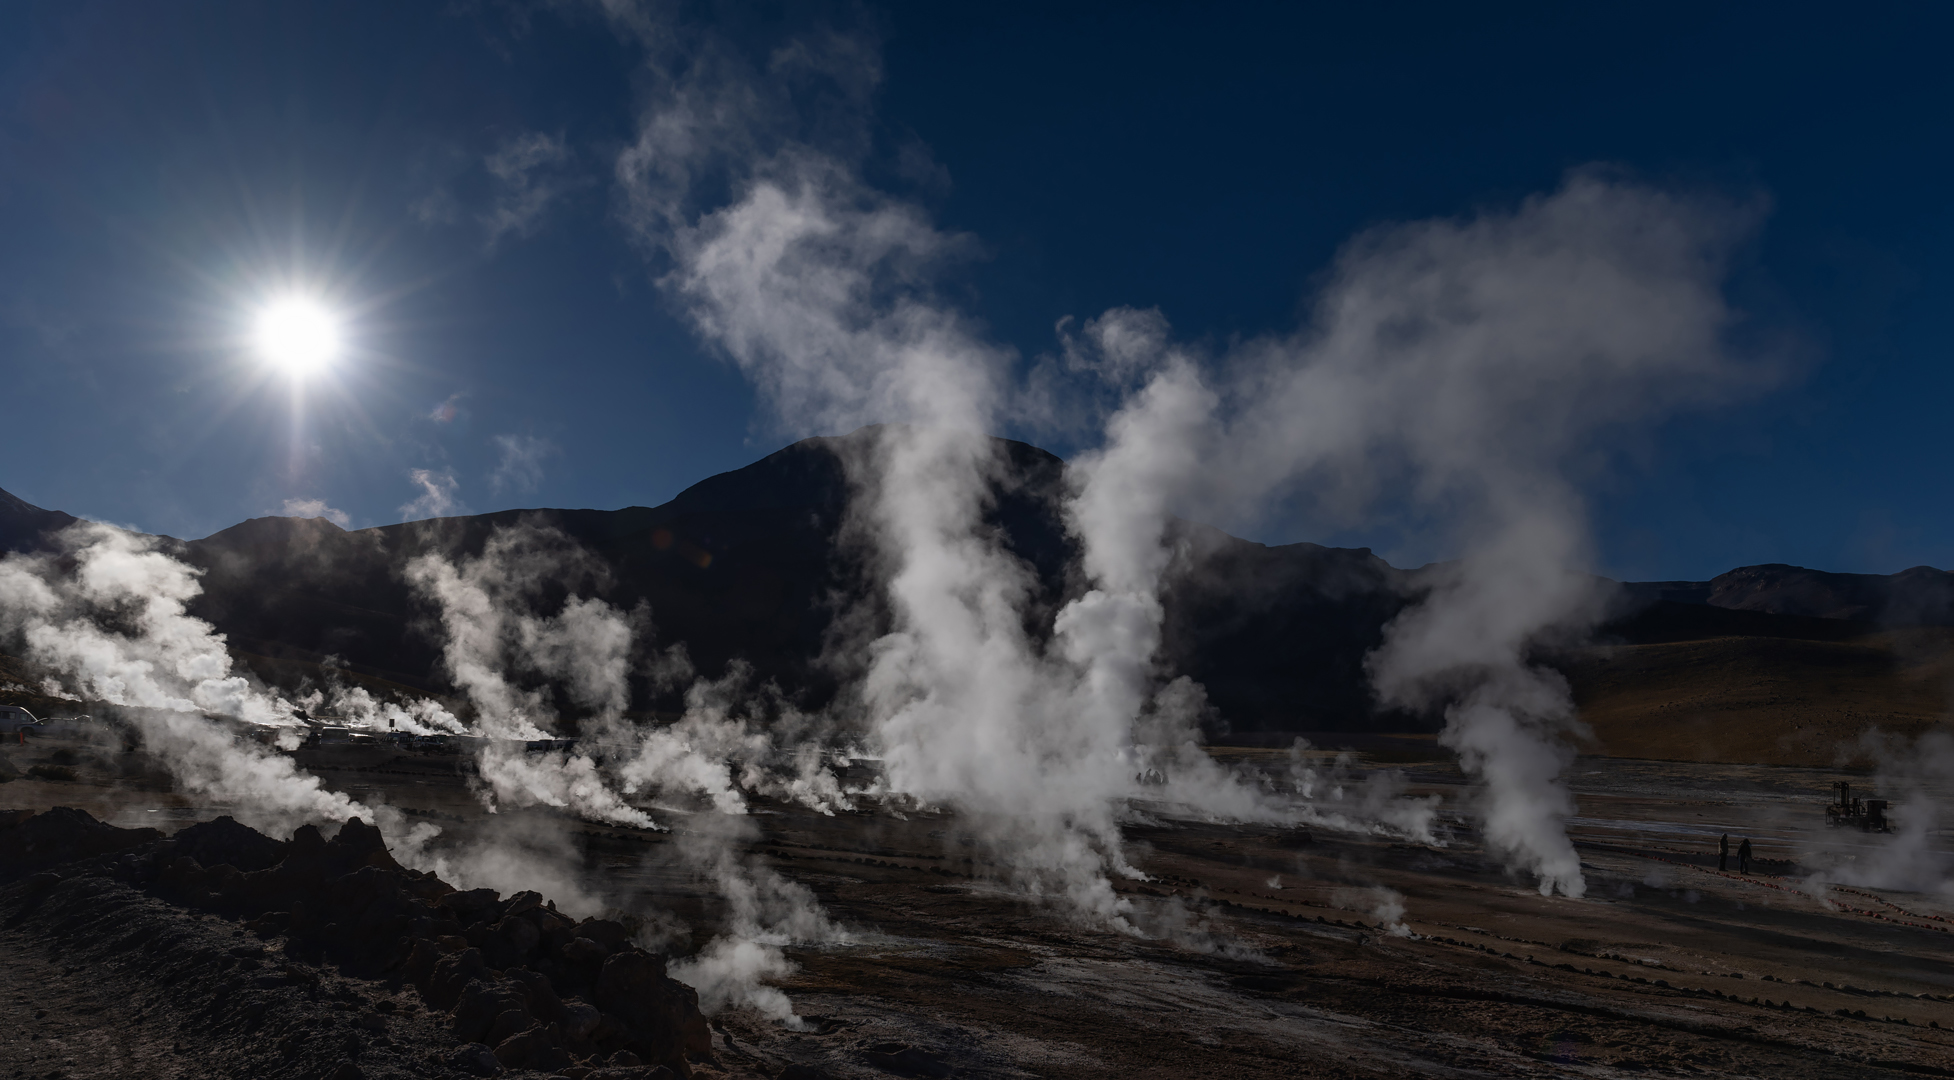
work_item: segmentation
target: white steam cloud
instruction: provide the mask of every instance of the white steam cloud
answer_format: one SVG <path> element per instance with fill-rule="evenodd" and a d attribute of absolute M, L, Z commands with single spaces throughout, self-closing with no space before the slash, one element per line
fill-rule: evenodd
<path fill-rule="evenodd" d="M 759 833 L 748 818 L 717 813 L 696 816 L 676 838 L 682 857 L 696 875 L 713 880 L 728 909 L 723 930 L 699 952 L 672 965 L 670 974 L 699 990 L 701 1009 L 711 1014 L 730 1005 L 746 1005 L 795 1029 L 803 1025 L 785 994 L 767 983 L 792 975 L 797 969 L 781 949 L 788 944 L 847 943 L 851 936 L 828 918 L 809 888 L 785 878 L 756 859 L 735 853 Z"/>
<path fill-rule="evenodd" d="M 1106 449 L 1081 460 L 1085 483 L 1072 511 L 1097 583 L 1115 566 L 1127 581 L 1126 627 L 1144 627 L 1164 563 L 1157 526 L 1173 503 L 1242 517 L 1273 496 L 1300 498 L 1318 521 L 1362 515 L 1387 495 L 1466 556 L 1423 573 L 1420 595 L 1391 625 L 1369 668 L 1384 705 L 1445 711 L 1442 740 L 1483 783 L 1478 804 L 1488 848 L 1536 879 L 1542 892 L 1580 896 L 1585 888 L 1563 824 L 1573 805 L 1558 777 L 1571 755 L 1562 736 L 1579 729 L 1565 681 L 1529 658 L 1534 647 L 1585 630 L 1600 613 L 1584 509 L 1567 467 L 1609 430 L 1724 396 L 1756 381 L 1759 373 L 1732 359 L 1723 344 L 1734 318 L 1719 294 L 1726 258 L 1748 215 L 1581 172 L 1556 193 L 1464 222 L 1424 222 L 1373 231 L 1347 246 L 1306 330 L 1239 346 L 1212 366 L 1238 374 L 1217 396 L 1173 344 L 1158 313 L 1117 310 L 1087 324 L 1084 350 L 1116 384 L 1151 371 L 1109 425 Z M 1154 638 L 1126 629 L 1127 667 L 1148 660 Z"/>
<path fill-rule="evenodd" d="M 785 995 L 765 983 L 794 970 L 781 948 L 788 944 L 847 940 L 807 890 L 739 851 L 754 836 L 741 787 L 831 811 L 853 805 L 816 743 L 779 750 L 731 701 L 764 697 L 746 692 L 743 670 L 691 685 L 686 716 L 675 726 L 638 732 L 624 721 L 635 641 L 647 632 L 642 612 L 625 615 L 595 597 L 569 595 L 554 614 L 538 614 L 540 590 L 597 568 L 586 552 L 554 531 L 524 526 L 496 531 L 479 556 L 452 562 L 430 554 L 409 564 L 409 582 L 441 612 L 447 666 L 472 707 L 468 725 L 435 701 L 386 702 L 329 674 L 326 685 L 290 701 L 235 670 L 223 636 L 186 609 L 200 591 L 197 571 L 159 550 L 156 539 L 86 522 L 63 533 L 60 553 L 0 557 L 0 636 L 90 700 L 112 706 L 186 791 L 225 802 L 242 821 L 281 835 L 306 822 L 367 818 L 383 828 L 397 857 L 466 888 L 547 889 L 565 911 L 596 914 L 609 906 L 568 843 L 562 818 L 503 815 L 496 829 L 464 843 L 436 845 L 441 829 L 328 789 L 259 736 L 294 747 L 304 735 L 295 708 L 330 714 L 352 727 L 406 734 L 467 734 L 488 807 L 545 807 L 621 825 L 659 828 L 647 812 L 625 802 L 625 792 L 705 798 L 709 812 L 691 815 L 674 845 L 683 864 L 715 885 L 729 907 L 725 929 L 701 953 L 678 966 L 712 1009 L 740 1003 L 798 1025 Z M 559 698 L 572 709 L 585 738 L 572 749 L 531 750 L 527 744 L 556 730 Z M 770 731 L 792 735 L 812 722 L 775 701 Z M 601 754 L 623 761 L 623 783 L 597 763 Z"/>
<path fill-rule="evenodd" d="M 1218 402 L 1191 359 L 1165 346 L 1165 320 L 1112 315 L 1090 327 L 1096 363 L 1140 392 L 1114 423 L 1106 448 L 1078 464 L 1067 519 L 1084 546 L 1091 587 L 1044 630 L 1025 625 L 1038 578 L 986 521 L 1008 469 L 989 433 L 1024 397 L 1014 384 L 1015 353 L 986 341 L 967 319 L 930 290 L 939 269 L 971 245 L 934 227 L 921 209 L 866 186 L 852 157 L 864 145 L 846 118 L 817 127 L 843 133 L 817 146 L 784 130 L 794 88 L 815 80 L 833 99 L 861 106 L 876 76 L 857 39 L 828 35 L 780 48 L 764 71 L 716 45 L 676 61 L 636 13 L 622 21 L 648 42 L 654 91 L 636 143 L 617 163 L 627 220 L 650 250 L 673 266 L 664 283 L 684 301 L 698 331 L 749 375 L 789 429 L 815 431 L 884 423 L 845 463 L 855 491 L 845 534 L 870 550 L 893 626 L 864 649 L 850 699 L 893 793 L 918 807 L 949 806 L 973 825 L 1020 887 L 1108 925 L 1132 929 L 1131 906 L 1110 884 L 1111 875 L 1138 876 L 1122 855 L 1119 822 L 1126 800 L 1144 794 L 1196 815 L 1268 820 L 1292 813 L 1217 767 L 1196 745 L 1205 696 L 1197 684 L 1156 670 L 1170 505 L 1200 478 L 1201 454 L 1192 450 Z M 737 195 L 727 206 L 695 208 L 692 196 L 702 177 L 724 169 Z M 1168 782 L 1142 791 L 1147 776 Z"/>
<path fill-rule="evenodd" d="M 787 944 L 846 940 L 809 891 L 738 851 L 756 834 L 746 815 L 748 790 L 795 800 L 826 812 L 850 806 L 849 796 L 826 766 L 818 745 L 804 745 L 785 755 L 737 709 L 733 697 L 760 700 L 764 695 L 743 693 L 746 673 L 738 667 L 720 680 L 695 679 L 687 689 L 687 712 L 676 724 L 638 729 L 625 720 L 634 660 L 650 647 L 648 618 L 642 609 L 627 616 L 597 597 L 568 594 L 556 614 L 537 613 L 546 586 L 602 574 L 601 564 L 555 529 L 523 525 L 492 533 L 480 555 L 452 561 L 430 553 L 409 563 L 408 580 L 441 613 L 446 668 L 473 708 L 473 730 L 482 736 L 475 757 L 486 808 L 550 806 L 584 818 L 643 828 L 666 828 L 632 800 L 665 800 L 667 813 L 684 816 L 672 846 L 684 867 L 713 884 L 728 906 L 725 927 L 700 953 L 674 966 L 674 974 L 697 987 L 708 1012 L 739 1003 L 791 1024 L 799 1024 L 784 994 L 766 983 L 794 970 L 781 948 Z M 416 855 L 446 873 L 503 888 L 526 875 L 555 883 L 585 909 L 597 905 L 572 865 L 545 844 L 522 840 L 537 828 L 532 822 L 513 836 L 452 851 Z M 558 695 L 574 709 L 578 739 L 571 749 L 534 750 L 526 744 L 559 733 Z M 772 734 L 790 735 L 807 722 L 775 701 Z M 667 679 L 691 675 L 681 652 L 661 661 Z"/>
<path fill-rule="evenodd" d="M 291 760 L 210 717 L 268 726 L 293 725 L 291 705 L 234 668 L 223 637 L 185 608 L 200 591 L 196 571 L 155 548 L 155 539 L 84 521 L 67 529 L 58 540 L 63 554 L 74 563 L 70 571 L 53 555 L 9 554 L 0 559 L 0 636 L 22 642 L 26 658 L 50 670 L 85 698 L 118 707 L 117 714 L 139 732 L 146 748 L 168 766 L 184 790 L 236 804 L 239 820 L 279 833 L 309 821 L 333 821 L 371 814 L 367 808 L 297 768 Z"/>
<path fill-rule="evenodd" d="M 1310 330 L 1291 339 L 1258 343 L 1247 351 L 1259 364 L 1228 442 L 1245 489 L 1299 482 L 1326 504 L 1363 505 L 1364 486 L 1397 477 L 1396 493 L 1428 516 L 1466 555 L 1425 575 L 1426 594 L 1394 621 L 1369 667 L 1386 704 L 1446 710 L 1442 739 L 1484 783 L 1480 805 L 1488 847 L 1537 878 L 1542 892 L 1580 896 L 1585 888 L 1563 825 L 1572 801 L 1556 778 L 1571 754 L 1560 737 L 1577 726 L 1566 683 L 1528 655 L 1547 635 L 1583 632 L 1599 614 L 1584 507 L 1567 469 L 1605 433 L 1755 384 L 1757 372 L 1730 358 L 1724 341 L 1734 319 L 1719 293 L 1728 253 L 1749 220 L 1741 213 L 1582 172 L 1556 193 L 1464 222 L 1426 222 L 1375 231 L 1345 249 Z"/>
<path fill-rule="evenodd" d="M 291 498 L 284 501 L 279 512 L 281 516 L 305 518 L 323 518 L 343 528 L 350 528 L 351 522 L 350 515 L 343 511 L 329 506 L 323 499 L 313 498 L 307 499 Z"/>
<path fill-rule="evenodd" d="M 589 754 L 576 751 L 528 752 L 525 742 L 551 738 L 558 722 L 550 691 L 560 688 L 602 728 L 614 727 L 627 705 L 632 628 L 629 619 L 599 599 L 571 596 L 554 616 L 532 614 L 534 592 L 556 577 L 576 554 L 557 533 L 521 527 L 496 531 L 480 556 L 454 564 L 436 555 L 422 555 L 408 564 L 408 582 L 439 606 L 445 636 L 444 659 L 451 677 L 475 708 L 474 728 L 486 739 L 476 759 L 486 807 L 548 805 L 598 820 L 652 828 L 650 816 L 626 804 Z M 523 686 L 514 681 L 517 674 L 530 674 L 539 685 Z"/>
<path fill-rule="evenodd" d="M 1954 899 L 1954 859 L 1944 847 L 1945 829 L 1953 818 L 1949 803 L 1954 796 L 1954 735 L 1932 730 L 1912 741 L 1874 731 L 1862 736 L 1858 749 L 1876 763 L 1877 771 L 1872 783 L 1854 792 L 1864 798 L 1880 797 L 1889 803 L 1884 813 L 1894 834 L 1867 844 L 1817 843 L 1804 860 L 1822 866 L 1810 879 L 1814 892 L 1822 896 L 1825 883 L 1926 893 L 1942 900 Z"/>
<path fill-rule="evenodd" d="M 1306 328 L 1203 358 L 1175 344 L 1161 314 L 1117 308 L 1066 341 L 1070 369 L 1095 371 L 1119 398 L 1100 445 L 1073 464 L 1066 518 L 1081 546 L 1086 588 L 1046 631 L 1024 625 L 1037 580 L 985 520 L 1003 470 L 991 432 L 1010 409 L 1041 415 L 1065 411 L 1017 381 L 1015 354 L 986 340 L 931 285 L 969 242 L 936 229 L 921 208 L 873 189 L 861 179 L 867 104 L 877 73 L 859 38 L 820 34 L 778 48 L 764 65 L 619 4 L 608 10 L 647 47 L 649 93 L 637 141 L 617 161 L 626 222 L 670 272 L 663 278 L 703 334 L 755 381 L 786 427 L 803 433 L 888 422 L 848 467 L 855 487 L 851 534 L 873 546 L 894 628 L 868 648 L 857 701 L 894 791 L 971 816 L 1032 892 L 1059 895 L 1096 918 L 1124 925 L 1107 873 L 1127 873 L 1116 824 L 1133 777 L 1164 779 L 1191 812 L 1242 817 L 1272 814 L 1269 804 L 1194 752 L 1201 688 L 1160 669 L 1161 584 L 1173 561 L 1167 539 L 1177 509 L 1244 516 L 1276 499 L 1300 500 L 1316 520 L 1345 522 L 1385 504 L 1409 507 L 1409 523 L 1466 554 L 1428 572 L 1369 666 L 1384 705 L 1445 713 L 1443 740 L 1482 783 L 1477 803 L 1488 848 L 1550 892 L 1579 896 L 1585 887 L 1563 824 L 1572 806 L 1559 778 L 1577 722 L 1564 683 L 1530 658 L 1537 647 L 1586 628 L 1596 615 L 1585 514 L 1570 467 L 1610 432 L 1725 396 L 1758 380 L 1723 344 L 1734 319 L 1719 292 L 1728 254 L 1755 214 L 1586 172 L 1510 211 L 1377 229 L 1345 248 Z M 699 206 L 709 176 L 731 188 L 730 203 Z M 835 102 L 832 112 L 810 118 L 800 101 Z"/>

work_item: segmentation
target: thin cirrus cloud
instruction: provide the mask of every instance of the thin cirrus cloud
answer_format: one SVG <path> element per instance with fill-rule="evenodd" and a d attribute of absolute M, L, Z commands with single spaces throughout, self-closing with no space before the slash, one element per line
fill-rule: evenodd
<path fill-rule="evenodd" d="M 526 237 L 536 230 L 552 205 L 584 183 L 569 170 L 573 157 L 562 135 L 528 132 L 507 139 L 483 161 L 494 182 L 493 202 L 479 220 L 487 232 L 487 245 L 492 248 L 506 236 Z"/>
<path fill-rule="evenodd" d="M 415 468 L 409 472 L 409 479 L 422 493 L 399 508 L 404 520 L 449 516 L 466 510 L 458 495 L 459 484 L 451 468 L 438 469 Z"/>
<path fill-rule="evenodd" d="M 573 192 L 593 185 L 592 179 L 576 174 L 574 152 L 563 135 L 533 131 L 510 135 L 481 157 L 457 155 L 456 171 L 444 182 L 408 207 L 424 225 L 455 226 L 471 221 L 483 229 L 485 250 L 493 252 L 504 239 L 529 237 L 537 232 L 550 212 Z"/>
<path fill-rule="evenodd" d="M 457 391 L 435 406 L 426 414 L 428 419 L 438 424 L 450 424 L 459 419 L 466 419 L 468 414 L 462 403 L 467 395 L 462 391 Z"/>
<path fill-rule="evenodd" d="M 499 452 L 499 462 L 489 476 L 490 489 L 495 494 L 535 492 L 543 480 L 545 460 L 562 452 L 560 448 L 547 439 L 534 436 L 509 434 L 495 436 L 492 440 Z"/>

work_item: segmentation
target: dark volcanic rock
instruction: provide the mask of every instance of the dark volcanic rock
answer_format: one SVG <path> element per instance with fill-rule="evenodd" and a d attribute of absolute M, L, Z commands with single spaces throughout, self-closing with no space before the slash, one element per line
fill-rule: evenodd
<path fill-rule="evenodd" d="M 189 856 L 201 866 L 213 868 L 224 864 L 245 872 L 266 870 L 283 860 L 287 845 L 260 834 L 227 815 L 208 822 L 202 822 L 179 831 L 170 838 L 169 849 L 173 854 Z"/>
<path fill-rule="evenodd" d="M 155 951 L 154 941 L 177 942 L 177 923 L 211 912 L 277 945 L 286 962 L 268 962 L 266 948 L 241 944 L 221 954 L 195 950 L 177 978 L 235 973 L 208 986 L 216 1011 L 234 998 L 247 1010 L 243 1025 L 263 1024 L 267 1006 L 250 995 L 298 988 L 315 1000 L 333 971 L 343 987 L 363 980 L 378 991 L 346 991 L 357 1006 L 378 993 L 409 986 L 439 1017 L 438 1034 L 444 1066 L 486 1076 L 501 1070 L 595 1068 L 623 1054 L 645 1066 L 689 1076 L 688 1054 L 710 1054 L 710 1036 L 692 989 L 667 977 L 662 960 L 637 948 L 616 922 L 568 919 L 533 892 L 503 900 L 490 890 L 458 892 L 435 877 L 398 866 L 373 826 L 349 820 L 331 840 L 309 825 L 281 844 L 227 818 L 190 827 L 167 841 L 154 830 L 117 830 L 73 809 L 0 816 L 0 881 L 27 877 L 0 896 L 10 927 L 34 920 L 109 925 L 113 911 L 136 905 L 155 917 L 138 932 L 110 934 L 102 962 L 113 965 L 124 950 Z M 342 1069 L 345 1048 L 395 1024 L 393 1000 L 352 1020 L 355 1034 L 317 1044 L 318 1076 Z"/>
<path fill-rule="evenodd" d="M 37 814 L 31 811 L 0 811 L 0 883 L 12 881 L 36 871 L 95 856 L 154 843 L 164 835 L 155 829 L 122 829 L 99 821 L 83 810 L 58 807 Z"/>

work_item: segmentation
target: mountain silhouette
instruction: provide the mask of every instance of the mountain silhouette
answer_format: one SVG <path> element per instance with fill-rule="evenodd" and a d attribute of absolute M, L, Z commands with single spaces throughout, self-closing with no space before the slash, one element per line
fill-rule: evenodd
<path fill-rule="evenodd" d="M 0 552 L 30 552 L 48 546 L 54 534 L 76 523 L 78 519 L 64 512 L 47 510 L 32 505 L 5 491 L 0 489 Z"/>
<path fill-rule="evenodd" d="M 478 556 L 498 529 L 527 528 L 546 547 L 555 533 L 567 539 L 557 573 L 534 584 L 536 603 L 548 612 L 573 592 L 599 595 L 620 609 L 648 611 L 656 649 L 681 644 L 700 673 L 714 678 L 741 662 L 809 708 L 828 703 L 849 675 L 854 643 L 889 628 L 865 546 L 848 526 L 849 488 L 843 456 L 864 450 L 872 428 L 849 436 L 804 439 L 744 468 L 704 479 L 661 506 L 609 510 L 525 509 L 348 531 L 322 518 L 257 517 L 193 542 L 161 538 L 167 550 L 203 570 L 203 594 L 192 606 L 249 659 L 307 667 L 324 662 L 423 691 L 446 691 L 436 611 L 407 584 L 407 566 L 425 554 L 455 560 Z M 1363 666 L 1390 620 L 1422 591 L 1420 571 L 1394 568 L 1368 550 L 1253 543 L 1202 525 L 1176 520 L 1170 533 L 1177 552 L 1165 589 L 1162 670 L 1201 681 L 1222 721 L 1236 733 L 1434 729 L 1441 717 L 1380 713 Z M 1954 576 L 1925 566 L 1891 576 L 1838 574 L 1774 564 L 1739 568 L 1707 582 L 1630 583 L 1618 587 L 1617 616 L 1597 633 L 1605 645 L 1650 647 L 1638 695 L 1678 674 L 1652 659 L 1673 643 L 1711 640 L 1849 642 L 1892 626 L 1954 626 Z M 1077 543 L 1062 526 L 1063 460 L 1026 443 L 997 440 L 1003 468 L 993 482 L 988 523 L 1038 577 L 1027 627 L 1048 627 L 1059 606 L 1082 591 Z M 0 548 L 35 551 L 76 519 L 0 494 Z M 677 692 L 640 675 L 633 685 L 633 709 L 653 713 L 678 708 Z M 1575 674 L 1577 698 L 1610 684 L 1571 653 L 1555 661 Z"/>

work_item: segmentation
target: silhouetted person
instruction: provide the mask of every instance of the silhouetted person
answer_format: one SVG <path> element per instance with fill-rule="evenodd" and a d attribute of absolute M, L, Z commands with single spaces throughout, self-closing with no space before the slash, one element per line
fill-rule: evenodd
<path fill-rule="evenodd" d="M 1719 845 L 1718 867 L 1719 871 L 1727 871 L 1727 864 L 1730 852 L 1730 842 L 1727 834 L 1723 834 L 1720 838 Z"/>
<path fill-rule="evenodd" d="M 1746 838 L 1741 841 L 1738 850 L 1738 855 L 1740 866 L 1740 872 L 1748 874 L 1748 865 L 1752 857 L 1752 847 L 1750 839 Z"/>

